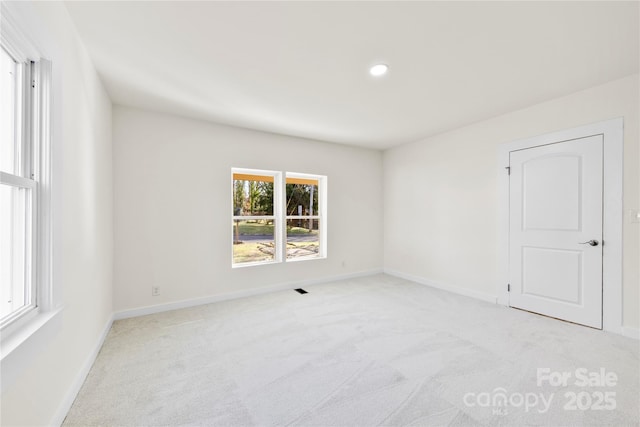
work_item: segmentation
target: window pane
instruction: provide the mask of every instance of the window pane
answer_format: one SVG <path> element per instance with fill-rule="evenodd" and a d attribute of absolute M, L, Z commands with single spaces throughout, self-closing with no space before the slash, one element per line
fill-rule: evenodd
<path fill-rule="evenodd" d="M 319 219 L 287 219 L 287 236 L 286 255 L 287 259 L 319 256 Z"/>
<path fill-rule="evenodd" d="M 275 260 L 274 220 L 251 220 L 247 221 L 239 220 L 234 220 L 232 225 L 234 238 L 233 247 L 233 262 L 237 263 L 269 261 Z"/>
<path fill-rule="evenodd" d="M 317 180 L 314 184 L 304 183 L 292 183 L 292 181 L 312 181 L 310 180 L 298 180 L 290 178 L 287 178 L 286 191 L 286 199 L 287 203 L 286 208 L 286 215 L 291 216 L 305 216 L 318 215 L 318 189 Z"/>
<path fill-rule="evenodd" d="M 16 82 L 17 64 L 13 59 L 4 49 L 0 49 L 0 170 L 8 173 L 15 174 L 19 172 L 16 167 L 19 163 L 19 151 L 16 147 L 15 119 L 16 107 Z"/>
<path fill-rule="evenodd" d="M 1 295 L 0 308 L 0 318 L 4 318 L 16 311 L 30 304 L 31 299 L 28 274 L 27 272 L 30 261 L 27 255 L 29 236 L 29 215 L 28 211 L 30 190 L 6 185 L 0 183 L 0 236 L 0 280 Z"/>
<path fill-rule="evenodd" d="M 272 216 L 274 211 L 273 209 L 274 203 L 274 186 L 273 177 L 238 174 L 234 174 L 233 188 L 234 196 L 234 210 L 233 215 L 238 216 Z M 250 178 L 248 179 L 240 179 L 242 178 Z"/>

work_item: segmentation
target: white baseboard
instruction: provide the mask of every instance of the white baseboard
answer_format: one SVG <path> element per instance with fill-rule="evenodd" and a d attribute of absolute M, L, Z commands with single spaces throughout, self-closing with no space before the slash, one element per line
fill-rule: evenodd
<path fill-rule="evenodd" d="M 446 284 L 421 277 L 408 274 L 394 270 L 385 268 L 384 273 L 389 275 L 408 280 L 424 285 L 447 291 L 453 293 L 473 298 L 495 304 L 497 303 L 497 296 L 475 291 Z"/>
<path fill-rule="evenodd" d="M 235 292 L 179 301 L 174 302 L 119 311 L 114 314 L 114 320 L 118 320 L 185 308 L 241 298 L 265 294 L 280 291 L 293 289 L 301 287 L 350 279 L 359 277 L 363 277 L 382 273 L 383 269 L 375 269 L 348 274 L 317 279 L 312 279 L 288 282 L 263 288 L 256 288 Z"/>
<path fill-rule="evenodd" d="M 85 380 L 93 365 L 111 327 L 114 319 L 112 314 L 108 320 L 92 351 L 86 359 L 80 370 L 77 374 L 70 388 L 64 397 L 53 420 L 50 425 L 59 426 L 63 423 L 66 416 L 77 396 Z"/>
<path fill-rule="evenodd" d="M 631 338 L 636 340 L 640 340 L 640 329 L 629 327 L 622 326 L 621 329 L 620 334 L 626 337 Z"/>
<path fill-rule="evenodd" d="M 492 303 L 500 304 L 499 299 L 495 296 L 457 287 L 416 276 L 390 269 L 384 269 L 384 273 L 393 276 L 412 281 L 417 283 L 455 293 Z M 640 340 L 640 329 L 629 327 L 619 326 L 621 327 L 603 331 L 616 334 L 634 339 Z"/>

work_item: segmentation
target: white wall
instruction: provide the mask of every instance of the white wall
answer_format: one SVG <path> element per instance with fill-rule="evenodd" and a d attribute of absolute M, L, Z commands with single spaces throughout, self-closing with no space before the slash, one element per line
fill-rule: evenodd
<path fill-rule="evenodd" d="M 382 269 L 382 156 L 381 152 L 252 131 L 124 107 L 116 106 L 114 110 L 115 256 L 115 283 L 114 306 L 116 312 L 186 300 L 224 295 L 311 279 L 322 279 Z M 328 176 L 328 259 L 231 269 L 231 171 L 232 167 L 301 172 Z M 161 286 L 161 296 L 151 297 L 151 286 Z"/>
<path fill-rule="evenodd" d="M 505 172 L 496 165 L 498 144 L 617 117 L 624 117 L 624 208 L 627 213 L 624 225 L 624 260 L 623 307 L 624 325 L 636 329 L 640 326 L 639 307 L 640 230 L 637 223 L 632 223 L 628 210 L 639 208 L 640 192 L 640 159 L 638 123 L 639 109 L 639 77 L 634 75 L 599 86 L 390 150 L 384 152 L 384 263 L 386 269 L 482 295 L 495 295 L 499 278 L 498 241 L 498 177 Z"/>
<path fill-rule="evenodd" d="M 83 369 L 92 359 L 92 355 L 112 315 L 113 194 L 112 187 L 111 103 L 75 31 L 63 3 L 35 2 L 3 2 L 3 12 L 8 10 L 21 29 L 27 32 L 44 56 L 52 60 L 53 70 L 53 142 L 53 252 L 55 303 L 64 307 L 60 317 L 42 329 L 2 361 L 2 407 L 0 424 L 8 426 L 19 425 L 46 425 L 60 421 L 72 399 Z"/>

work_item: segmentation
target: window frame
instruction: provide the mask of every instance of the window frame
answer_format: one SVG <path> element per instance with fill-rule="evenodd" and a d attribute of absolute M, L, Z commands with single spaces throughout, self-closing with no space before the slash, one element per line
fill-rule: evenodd
<path fill-rule="evenodd" d="M 241 168 L 231 167 L 230 197 L 231 203 L 231 221 L 242 219 L 248 220 L 273 218 L 274 222 L 274 242 L 275 252 L 273 260 L 234 263 L 234 241 L 235 237 L 233 227 L 231 231 L 231 269 L 257 266 L 316 260 L 327 258 L 327 176 L 303 173 Z M 233 211 L 234 203 L 234 177 L 237 174 L 265 176 L 274 177 L 274 188 L 273 215 L 263 216 L 249 216 L 235 215 Z M 287 219 L 317 219 L 319 223 L 319 251 L 317 255 L 287 259 L 286 255 L 287 235 Z M 286 215 L 286 177 L 295 178 L 318 180 L 318 210 L 317 215 L 299 217 Z"/>
<path fill-rule="evenodd" d="M 275 251 L 273 260 L 268 260 L 252 262 L 242 262 L 236 263 L 234 260 L 234 245 L 235 237 L 233 227 L 231 231 L 231 252 L 232 268 L 239 268 L 280 263 L 283 255 L 282 250 L 282 225 L 279 219 L 282 215 L 282 172 L 276 171 L 239 168 L 232 168 L 231 173 L 231 185 L 232 221 L 243 219 L 246 220 L 272 219 L 274 224 L 274 247 Z M 233 213 L 234 203 L 234 174 L 256 175 L 259 176 L 272 177 L 274 182 L 273 207 L 273 215 L 236 215 Z"/>
<path fill-rule="evenodd" d="M 326 235 L 326 196 L 327 178 L 326 176 L 292 172 L 286 172 L 284 182 L 284 194 L 286 194 L 286 182 L 287 178 L 295 178 L 313 180 L 318 181 L 318 202 L 317 213 L 314 215 L 287 215 L 286 210 L 283 215 L 284 233 L 284 262 L 296 262 L 313 260 L 318 259 L 323 259 L 327 257 L 326 242 L 327 242 Z M 286 247 L 287 242 L 286 225 L 288 219 L 313 220 L 318 220 L 318 229 L 319 249 L 318 254 L 293 258 L 287 258 Z"/>
<path fill-rule="evenodd" d="M 20 82 L 16 81 L 16 92 L 21 91 L 20 100 L 16 99 L 16 110 L 20 117 L 15 117 L 17 138 L 20 138 L 20 162 L 19 169 L 13 173 L 0 172 L 0 182 L 5 185 L 25 189 L 31 193 L 29 207 L 25 209 L 30 232 L 24 242 L 28 247 L 28 284 L 24 288 L 30 292 L 30 299 L 28 304 L 4 317 L 0 323 L 0 330 L 2 334 L 2 359 L 53 316 L 51 253 L 51 127 L 50 123 L 52 70 L 50 61 L 46 60 L 23 33 L 16 26 L 7 10 L 3 7 L 1 20 L 2 28 L 0 45 L 16 62 L 21 71 Z"/>

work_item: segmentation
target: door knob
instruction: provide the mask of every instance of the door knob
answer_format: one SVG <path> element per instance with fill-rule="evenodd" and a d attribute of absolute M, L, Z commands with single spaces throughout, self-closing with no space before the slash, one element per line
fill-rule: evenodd
<path fill-rule="evenodd" d="M 586 242 L 581 242 L 578 244 L 589 244 L 591 246 L 598 246 L 599 242 L 596 240 L 590 240 Z"/>

